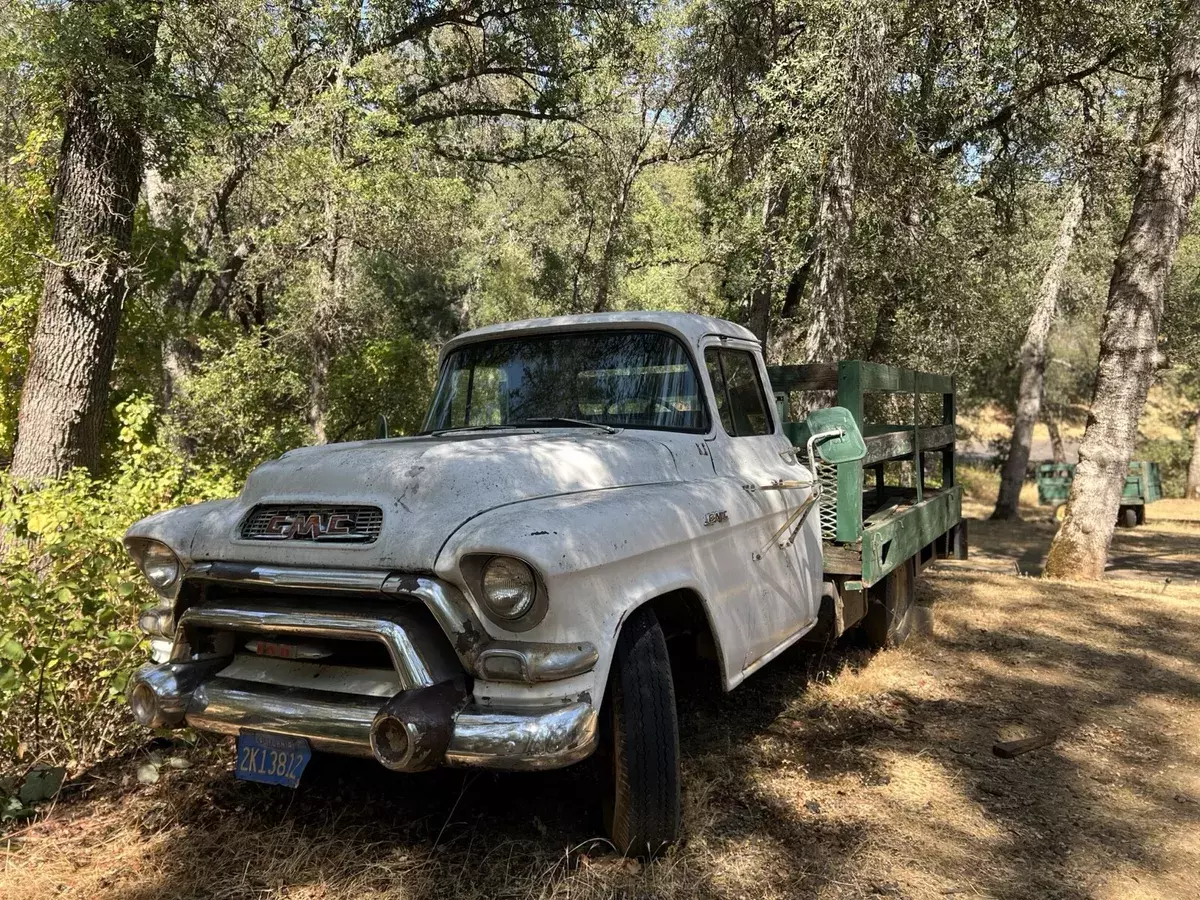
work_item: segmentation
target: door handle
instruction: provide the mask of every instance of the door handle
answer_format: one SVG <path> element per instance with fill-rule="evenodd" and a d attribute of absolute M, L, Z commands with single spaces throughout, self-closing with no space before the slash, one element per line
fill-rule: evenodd
<path fill-rule="evenodd" d="M 815 482 L 812 480 L 788 480 L 780 479 L 768 484 L 758 486 L 757 490 L 789 490 L 809 488 L 813 486 Z"/>

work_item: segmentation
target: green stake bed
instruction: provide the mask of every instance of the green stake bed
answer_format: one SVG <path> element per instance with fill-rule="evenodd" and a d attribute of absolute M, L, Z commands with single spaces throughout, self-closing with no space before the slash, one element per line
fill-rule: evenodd
<path fill-rule="evenodd" d="M 1158 463 L 1147 461 L 1134 461 L 1129 464 L 1118 513 L 1118 523 L 1122 525 L 1143 524 L 1145 520 L 1145 505 L 1162 499 L 1161 473 Z M 1076 466 L 1069 463 L 1044 463 L 1037 466 L 1036 477 L 1039 504 L 1060 507 L 1067 502 Z"/>
<path fill-rule="evenodd" d="M 836 405 L 849 410 L 866 443 L 866 455 L 858 461 L 836 463 L 818 462 L 817 476 L 823 488 L 819 509 L 826 575 L 859 580 L 865 588 L 874 585 L 907 560 L 916 557 L 918 567 L 934 559 L 953 555 L 962 559 L 966 552 L 966 527 L 961 514 L 962 490 L 955 477 L 955 389 L 953 376 L 937 375 L 859 361 L 845 361 L 835 364 L 774 366 L 768 369 L 785 432 L 794 445 L 803 449 L 811 431 L 806 421 L 794 421 L 790 413 L 799 395 L 821 392 L 828 398 L 822 405 Z M 869 409 L 886 409 L 903 424 L 868 419 Z M 932 479 L 926 471 L 931 456 L 940 460 L 940 470 Z"/>

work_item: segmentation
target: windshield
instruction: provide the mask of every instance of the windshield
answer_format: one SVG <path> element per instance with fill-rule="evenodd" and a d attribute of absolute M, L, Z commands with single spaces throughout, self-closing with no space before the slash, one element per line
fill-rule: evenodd
<path fill-rule="evenodd" d="M 593 424 L 610 426 L 702 432 L 708 425 L 695 368 L 682 343 L 662 332 L 611 332 L 603 331 L 527 336 L 470 344 L 452 352 L 445 361 L 425 429 L 431 431 L 458 428 L 535 424 L 564 426 Z"/>

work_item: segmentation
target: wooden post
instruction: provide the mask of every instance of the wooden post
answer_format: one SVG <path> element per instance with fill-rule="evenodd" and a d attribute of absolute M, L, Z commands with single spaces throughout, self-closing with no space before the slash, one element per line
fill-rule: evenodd
<path fill-rule="evenodd" d="M 863 466 L 861 462 L 840 463 L 837 467 L 837 541 L 845 543 L 854 543 L 861 539 L 863 516 L 862 512 Z M 859 430 L 864 430 L 862 376 L 860 365 L 852 361 L 844 361 L 838 364 L 838 404 L 850 411 Z"/>
<path fill-rule="evenodd" d="M 943 490 L 953 486 L 956 482 L 955 462 L 956 444 L 953 443 L 942 451 L 942 474 Z M 951 376 L 950 392 L 943 395 L 943 424 L 954 426 L 956 421 L 956 401 L 955 392 L 956 388 L 954 376 Z"/>
<path fill-rule="evenodd" d="M 920 433 L 919 410 L 920 402 L 919 379 L 914 376 L 913 391 L 913 461 L 916 468 L 914 483 L 917 503 L 923 502 L 924 478 L 923 455 L 920 444 Z"/>

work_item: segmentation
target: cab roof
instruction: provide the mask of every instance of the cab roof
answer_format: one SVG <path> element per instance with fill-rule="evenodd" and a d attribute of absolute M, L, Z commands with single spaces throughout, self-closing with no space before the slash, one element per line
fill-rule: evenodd
<path fill-rule="evenodd" d="M 733 339 L 757 341 L 756 335 L 745 327 L 723 319 L 690 313 L 659 311 L 622 311 L 551 317 L 496 324 L 471 330 L 453 338 L 443 347 L 442 356 L 462 345 L 480 340 L 513 336 L 519 333 L 548 333 L 575 330 L 604 329 L 653 329 L 671 332 L 695 348 L 703 338 L 710 335 L 718 335 Z"/>

